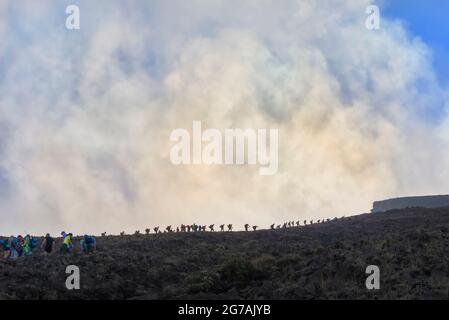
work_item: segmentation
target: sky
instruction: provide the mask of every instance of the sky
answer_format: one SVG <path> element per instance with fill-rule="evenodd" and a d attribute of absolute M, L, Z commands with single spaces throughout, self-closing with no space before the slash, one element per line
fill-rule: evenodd
<path fill-rule="evenodd" d="M 246 223 L 266 228 L 273 223 L 295 220 L 331 218 L 368 212 L 375 200 L 400 196 L 449 193 L 449 135 L 448 42 L 448 20 L 444 18 L 447 6 L 439 1 L 379 1 L 381 22 L 379 30 L 366 29 L 368 0 L 323 1 L 309 0 L 226 0 L 95 1 L 0 0 L 0 219 L 0 234 L 72 232 L 76 234 L 143 230 L 148 227 L 187 224 L 234 223 L 237 230 Z M 170 133 L 177 128 L 192 129 L 192 121 L 201 121 L 204 127 L 221 131 L 230 128 L 277 129 L 279 133 L 279 171 L 273 176 L 260 176 L 257 166 L 184 165 L 175 167 L 170 160 Z M 80 30 L 66 29 L 66 7 L 72 3 L 80 7 Z"/>
<path fill-rule="evenodd" d="M 405 27 L 411 34 L 421 38 L 432 50 L 432 58 L 436 73 L 440 81 L 447 85 L 449 82 L 449 43 L 448 39 L 449 31 L 449 21 L 448 17 L 449 7 L 449 2 L 435 0 L 431 1 L 409 0 L 391 0 L 382 4 L 386 17 L 393 19 L 399 19 L 403 21 Z"/>

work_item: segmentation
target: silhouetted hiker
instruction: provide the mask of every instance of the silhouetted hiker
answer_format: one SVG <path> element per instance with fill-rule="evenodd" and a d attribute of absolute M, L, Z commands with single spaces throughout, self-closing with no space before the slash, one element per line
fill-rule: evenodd
<path fill-rule="evenodd" d="M 244 225 L 245 231 L 248 231 L 249 225 L 250 224 L 246 224 Z"/>
<path fill-rule="evenodd" d="M 42 242 L 40 247 L 48 254 L 49 254 L 53 251 L 55 242 L 54 241 L 54 240 L 50 235 L 48 232 Z"/>
<path fill-rule="evenodd" d="M 256 230 L 258 226 L 252 226 L 254 232 L 255 230 L 256 232 Z"/>
<path fill-rule="evenodd" d="M 313 224 L 313 220 L 310 220 L 310 224 L 312 225 Z"/>
<path fill-rule="evenodd" d="M 183 223 L 181 226 L 181 232 L 185 232 L 186 231 L 186 227 Z"/>
<path fill-rule="evenodd" d="M 275 230 L 275 224 L 273 224 L 270 226 L 271 230 Z"/>
<path fill-rule="evenodd" d="M 85 234 L 80 241 L 80 245 L 82 252 L 86 254 L 93 253 L 96 251 L 96 240 L 94 236 Z"/>
<path fill-rule="evenodd" d="M 224 232 L 225 224 L 221 224 L 223 225 L 220 225 L 220 231 Z"/>
<path fill-rule="evenodd" d="M 148 236 L 149 233 L 150 235 L 151 229 L 147 228 L 146 227 L 145 232 Z"/>
<path fill-rule="evenodd" d="M 167 226 L 165 230 L 168 232 L 172 232 L 171 228 L 171 224 L 170 226 Z"/>
<path fill-rule="evenodd" d="M 187 232 L 190 232 L 191 230 L 191 226 L 189 225 L 187 225 Z"/>
<path fill-rule="evenodd" d="M 282 228 L 286 229 L 284 228 L 287 228 L 287 223 L 284 223 L 282 227 Z"/>
<path fill-rule="evenodd" d="M 139 235 L 140 233 L 139 229 L 138 231 L 137 229 L 134 234 L 135 235 Z"/>
<path fill-rule="evenodd" d="M 305 219 L 303 223 L 305 224 L 303 225 L 307 225 L 307 221 Z"/>
<path fill-rule="evenodd" d="M 232 224 L 228 224 L 227 228 L 228 226 L 228 231 L 232 231 L 233 229 L 233 225 Z"/>
<path fill-rule="evenodd" d="M 156 234 L 158 233 L 159 229 L 159 227 L 154 227 L 153 229 Z"/>
<path fill-rule="evenodd" d="M 106 236 L 106 232 L 104 232 L 100 234 L 102 235 L 100 236 L 105 237 Z"/>
<path fill-rule="evenodd" d="M 321 220 L 319 220 L 321 219 L 317 220 L 318 225 L 319 224 Z"/>
<path fill-rule="evenodd" d="M 177 233 L 181 232 L 180 231 L 179 227 L 177 227 L 176 230 Z"/>
<path fill-rule="evenodd" d="M 296 221 L 296 226 L 300 227 L 298 226 L 300 226 L 300 221 Z"/>
<path fill-rule="evenodd" d="M 210 224 L 212 225 L 209 225 L 210 232 L 214 232 L 214 224 Z"/>
<path fill-rule="evenodd" d="M 121 233 L 120 231 L 120 236 L 124 236 L 125 234 L 125 232 L 123 230 Z"/>

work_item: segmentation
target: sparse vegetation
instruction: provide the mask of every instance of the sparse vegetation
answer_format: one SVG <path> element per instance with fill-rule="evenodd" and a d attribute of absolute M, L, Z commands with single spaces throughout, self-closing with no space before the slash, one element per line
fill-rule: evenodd
<path fill-rule="evenodd" d="M 280 228 L 250 232 L 208 232 L 184 233 L 170 232 L 156 234 L 145 231 L 148 235 L 104 236 L 98 238 L 98 251 L 94 256 L 53 254 L 46 257 L 37 250 L 31 256 L 13 261 L 0 260 L 0 299 L 247 299 L 385 299 L 408 298 L 426 299 L 430 298 L 445 299 L 449 298 L 449 208 L 435 209 L 422 209 L 416 208 L 385 213 L 370 214 L 318 223 L 302 227 Z M 64 267 L 73 263 L 81 268 L 81 291 L 67 291 L 64 286 L 66 276 Z M 379 265 L 381 272 L 381 290 L 369 292 L 365 287 L 365 267 L 371 264 Z M 230 229 L 222 225 L 219 229 Z"/>

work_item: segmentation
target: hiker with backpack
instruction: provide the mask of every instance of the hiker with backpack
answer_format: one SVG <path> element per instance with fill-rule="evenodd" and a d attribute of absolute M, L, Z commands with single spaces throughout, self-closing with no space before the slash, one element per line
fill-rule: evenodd
<path fill-rule="evenodd" d="M 30 241 L 31 240 L 30 235 L 26 235 L 24 239 L 23 238 L 22 248 L 22 252 L 23 256 L 27 256 L 31 254 L 31 250 Z"/>
<path fill-rule="evenodd" d="M 48 232 L 42 242 L 40 247 L 44 250 L 46 254 L 50 254 L 53 251 L 55 242 L 54 241 L 54 240 L 50 235 Z"/>
<path fill-rule="evenodd" d="M 10 250 L 8 244 L 8 240 L 5 240 L 1 239 L 0 242 L 0 247 L 3 251 L 4 253 L 3 255 L 5 259 L 9 256 Z"/>
<path fill-rule="evenodd" d="M 23 256 L 24 250 L 23 251 L 24 244 L 24 240 L 23 236 L 19 235 L 18 234 L 17 241 L 18 241 L 17 252 L 19 257 Z"/>
<path fill-rule="evenodd" d="M 69 253 L 71 252 L 73 248 L 72 239 L 72 233 L 70 233 L 68 234 L 63 231 L 61 234 L 63 239 L 63 243 L 60 250 L 61 253 Z"/>
<path fill-rule="evenodd" d="M 21 253 L 22 249 L 20 245 L 19 239 L 20 235 L 19 237 L 9 236 L 11 237 L 7 240 L 7 244 L 6 245 L 9 250 L 5 252 L 5 258 L 12 260 L 14 260 L 18 258 Z"/>
<path fill-rule="evenodd" d="M 82 252 L 86 254 L 93 253 L 96 251 L 96 239 L 94 236 L 85 234 L 81 240 L 80 241 L 80 245 Z"/>
<path fill-rule="evenodd" d="M 31 254 L 33 249 L 36 248 L 37 244 L 37 239 L 28 234 L 27 234 L 24 239 L 22 249 L 23 247 L 23 255 L 26 256 Z"/>

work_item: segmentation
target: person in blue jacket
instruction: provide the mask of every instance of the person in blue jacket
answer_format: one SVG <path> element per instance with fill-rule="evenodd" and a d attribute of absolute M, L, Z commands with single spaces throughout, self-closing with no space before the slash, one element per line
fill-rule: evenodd
<path fill-rule="evenodd" d="M 82 251 L 83 252 L 87 254 L 96 252 L 96 239 L 94 236 L 85 234 L 80 241 L 80 244 Z"/>

